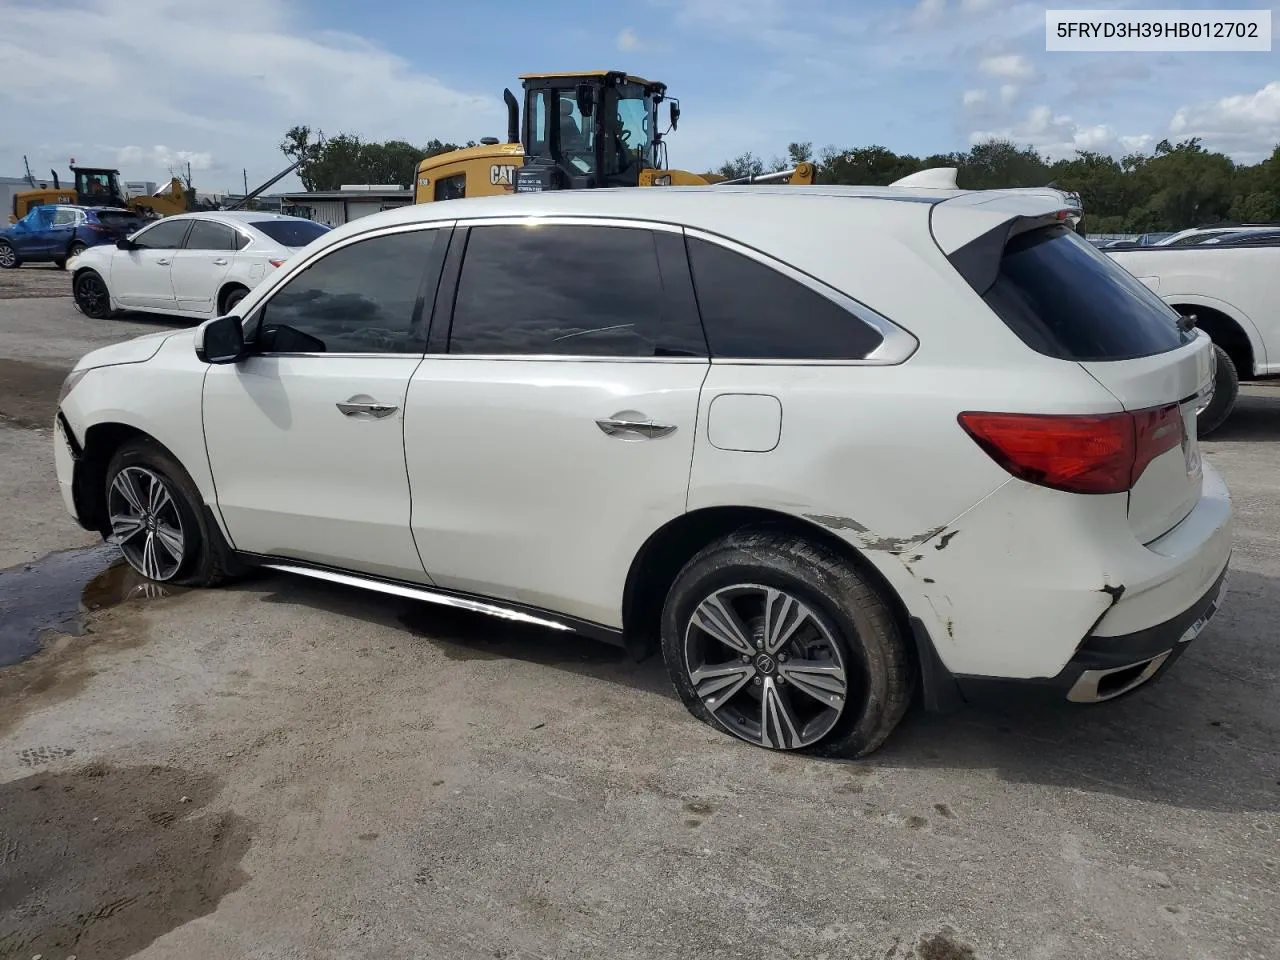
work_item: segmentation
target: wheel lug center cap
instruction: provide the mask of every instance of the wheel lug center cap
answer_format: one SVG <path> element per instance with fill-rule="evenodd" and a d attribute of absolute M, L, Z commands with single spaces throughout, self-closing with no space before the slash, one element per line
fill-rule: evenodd
<path fill-rule="evenodd" d="M 756 657 L 754 663 L 758 672 L 764 675 L 773 675 L 777 670 L 777 662 L 774 657 L 767 653 L 761 652 Z"/>

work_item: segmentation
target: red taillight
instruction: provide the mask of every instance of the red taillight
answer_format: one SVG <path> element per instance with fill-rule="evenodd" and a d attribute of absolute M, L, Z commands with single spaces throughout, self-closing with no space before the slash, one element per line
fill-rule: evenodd
<path fill-rule="evenodd" d="M 96 224 L 84 224 L 85 228 L 96 233 L 105 234 L 110 232 L 106 227 Z"/>
<path fill-rule="evenodd" d="M 1049 415 L 963 412 L 959 417 L 960 424 L 993 459 L 1012 474 L 1028 482 L 1068 492 L 1091 494 L 1119 493 L 1129 491 L 1154 459 L 1182 443 L 1184 430 L 1180 408 L 1175 404 L 1141 411 L 1099 415 Z"/>
<path fill-rule="evenodd" d="M 277 268 L 281 266 L 285 263 L 285 259 L 277 259 L 273 258 L 268 261 L 272 266 Z"/>

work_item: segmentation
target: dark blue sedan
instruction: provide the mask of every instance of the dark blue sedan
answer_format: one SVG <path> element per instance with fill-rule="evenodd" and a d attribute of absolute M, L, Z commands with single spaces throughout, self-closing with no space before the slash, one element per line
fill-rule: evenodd
<path fill-rule="evenodd" d="M 51 262 L 60 268 L 88 247 L 115 241 L 140 229 L 147 222 L 131 211 L 119 208 L 60 205 L 43 205 L 33 209 L 26 217 L 0 230 L 0 268 L 15 268 L 24 263 Z"/>

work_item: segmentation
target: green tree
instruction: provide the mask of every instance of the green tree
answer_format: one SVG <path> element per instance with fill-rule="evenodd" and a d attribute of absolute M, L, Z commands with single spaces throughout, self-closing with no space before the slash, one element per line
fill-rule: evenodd
<path fill-rule="evenodd" d="M 365 142 L 359 135 L 344 133 L 328 138 L 320 130 L 314 134 L 308 126 L 295 126 L 288 131 L 280 145 L 282 152 L 292 160 L 304 159 L 297 172 L 307 191 L 339 189 L 344 183 L 412 185 L 415 181 L 417 165 L 422 159 L 459 149 L 459 145 L 432 139 L 422 148 L 402 140 L 380 142 Z M 465 146 L 477 146 L 473 140 Z"/>

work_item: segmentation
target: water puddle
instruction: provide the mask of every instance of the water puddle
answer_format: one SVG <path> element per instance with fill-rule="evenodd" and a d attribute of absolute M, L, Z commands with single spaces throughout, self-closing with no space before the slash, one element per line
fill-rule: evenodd
<path fill-rule="evenodd" d="M 158 584 L 144 579 L 123 561 L 117 548 L 103 544 L 89 548 L 51 554 L 41 559 L 0 571 L 0 668 L 22 662 L 40 651 L 47 634 L 59 633 L 75 636 L 83 635 L 82 617 L 85 613 L 136 600 L 166 597 L 182 592 L 182 588 Z"/>

